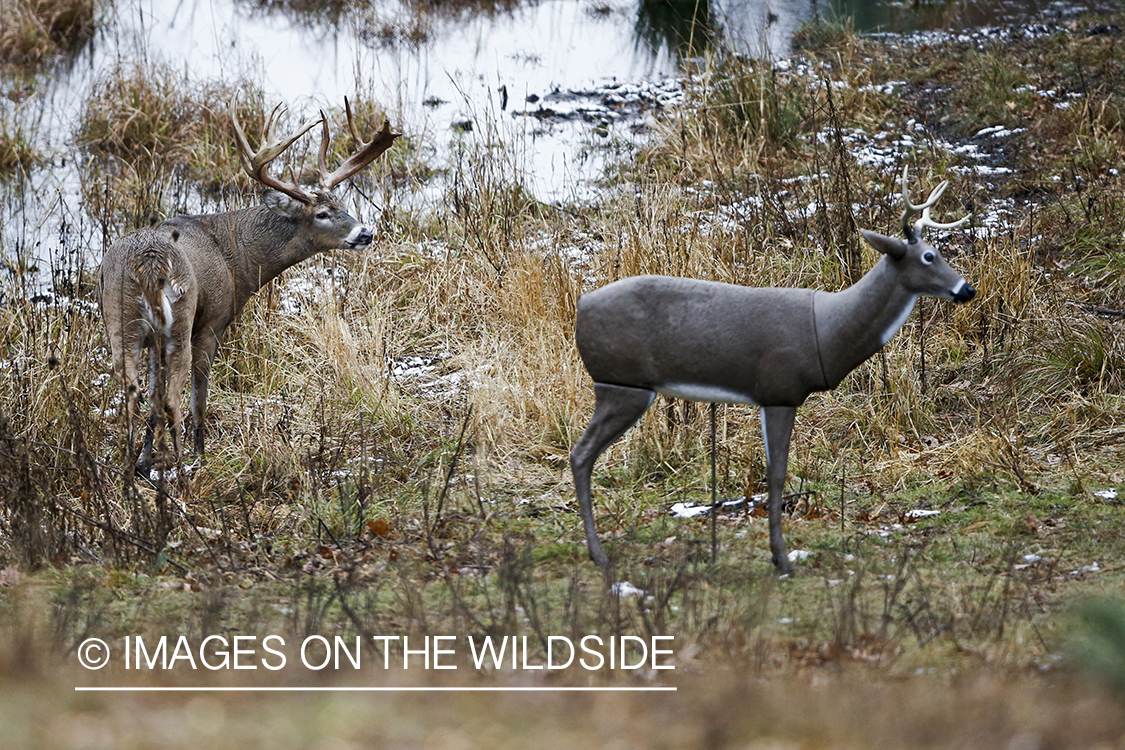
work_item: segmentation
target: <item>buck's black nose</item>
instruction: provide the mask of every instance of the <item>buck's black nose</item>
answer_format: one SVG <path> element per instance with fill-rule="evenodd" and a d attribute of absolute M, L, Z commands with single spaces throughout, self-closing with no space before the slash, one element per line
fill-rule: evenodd
<path fill-rule="evenodd" d="M 373 236 L 371 232 L 364 227 L 351 241 L 350 243 L 353 248 L 365 247 L 371 244 L 373 240 Z"/>
<path fill-rule="evenodd" d="M 976 291 L 971 285 L 966 282 L 962 282 L 958 289 L 953 292 L 953 300 L 958 303 L 964 303 L 970 301 L 975 296 Z"/>

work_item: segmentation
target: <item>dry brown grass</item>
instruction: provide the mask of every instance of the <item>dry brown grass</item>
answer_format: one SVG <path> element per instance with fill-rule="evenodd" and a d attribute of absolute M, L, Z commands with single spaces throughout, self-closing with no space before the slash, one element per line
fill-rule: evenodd
<path fill-rule="evenodd" d="M 56 54 L 74 49 L 92 36 L 99 0 L 7 0 L 0 8 L 0 64 L 21 65 L 36 64 Z"/>
<path fill-rule="evenodd" d="M 18 108 L 13 112 L 5 111 L 0 116 L 0 176 L 6 177 L 18 173 L 28 171 L 40 161 L 41 156 L 34 146 L 27 129 L 20 120 Z"/>
<path fill-rule="evenodd" d="M 373 628 L 393 632 L 674 632 L 704 675 L 725 675 L 706 688 L 685 680 L 684 702 L 671 704 L 688 744 L 772 741 L 800 746 L 949 746 L 1005 745 L 1026 729 L 1048 745 L 1120 738 L 1114 713 L 1103 712 L 1089 735 L 1064 736 L 1062 728 L 1105 698 L 1056 676 L 1020 692 L 1019 680 L 1055 663 L 1071 627 L 1063 613 L 1074 598 L 1121 584 L 1121 507 L 1088 491 L 1123 486 L 1120 319 L 1090 309 L 1120 304 L 1112 263 L 1125 185 L 1105 168 L 1119 136 L 1108 78 L 1078 114 L 1016 110 L 1028 125 L 1007 179 L 985 180 L 938 142 L 965 127 L 944 116 L 970 103 L 945 101 L 915 85 L 928 76 L 950 85 L 957 69 L 919 70 L 875 43 L 845 35 L 819 53 L 842 78 L 829 89 L 824 66 L 801 74 L 716 58 L 700 77 L 686 107 L 661 124 L 661 137 L 599 205 L 559 210 L 537 203 L 520 182 L 513 155 L 487 134 L 455 155 L 445 202 L 424 214 L 393 208 L 416 172 L 402 162 L 367 183 L 389 210 L 377 218 L 359 190 L 343 195 L 380 232 L 370 254 L 337 253 L 304 263 L 260 293 L 228 335 L 213 373 L 206 463 L 166 497 L 155 488 L 121 489 L 119 405 L 88 275 L 75 268 L 66 295 L 0 306 L 0 504 L 0 563 L 90 573 L 85 589 L 47 570 L 32 579 L 61 594 L 82 590 L 50 626 L 62 651 L 75 646 L 88 624 L 116 638 L 132 630 L 290 627 L 313 632 Z M 587 563 L 565 458 L 593 407 L 591 388 L 571 341 L 579 293 L 636 272 L 684 275 L 747 284 L 838 288 L 877 259 L 846 226 L 893 231 L 898 222 L 896 165 L 876 169 L 858 161 L 836 131 L 903 129 L 909 117 L 929 124 L 909 158 L 920 183 L 952 179 L 943 215 L 985 214 L 997 198 L 1017 199 L 1000 228 L 937 235 L 933 240 L 980 292 L 970 306 L 926 301 L 890 345 L 832 393 L 815 396 L 797 417 L 789 489 L 806 493 L 786 526 L 793 546 L 814 552 L 796 579 L 778 583 L 770 572 L 761 518 L 731 515 L 720 523 L 720 562 L 710 566 L 704 525 L 667 518 L 671 502 L 706 498 L 707 407 L 663 400 L 598 463 L 598 521 L 619 566 L 606 577 Z M 248 83 L 194 85 L 158 67 L 119 71 L 91 96 L 84 135 L 88 210 L 109 239 L 153 213 L 173 211 L 211 184 L 223 206 L 248 204 L 220 108 Z M 726 495 L 762 491 L 761 443 L 752 409 L 721 410 L 720 491 Z M 618 730 L 561 727 L 544 712 L 530 728 L 569 740 L 612 740 Z M 618 578 L 669 597 L 651 606 L 624 605 L 607 591 Z M 1058 60 L 1093 54 L 1113 72 L 1111 42 L 1074 38 Z M 429 377 L 395 377 L 390 368 L 409 354 L 441 360 Z M 721 669 L 723 663 L 785 683 L 791 703 Z M 440 741 L 447 726 L 411 717 L 401 731 L 411 741 Z M 873 664 L 866 689 L 825 677 L 859 662 Z M 976 76 L 975 52 L 954 47 L 926 59 L 968 58 L 960 76 Z M 999 725 L 987 709 L 1016 693 L 1027 698 Z M 1027 77 L 1041 87 L 1067 71 L 1027 65 Z M 259 128 L 264 106 L 247 93 L 245 124 Z M 133 743 L 128 730 L 102 712 L 106 736 Z M 151 193 L 130 177 L 150 167 L 161 177 Z M 916 669 L 977 674 L 983 678 L 911 677 Z M 246 703 L 278 720 L 291 703 Z M 911 521 L 905 513 L 918 507 L 943 511 L 935 520 Z M 749 692 L 762 711 L 727 711 Z M 314 711 L 350 710 L 355 704 L 326 699 Z M 620 709 L 642 713 L 651 705 L 622 698 Z M 894 74 L 911 85 L 876 94 Z M 463 720 L 461 704 L 449 704 L 449 726 Z M 176 708 L 165 715 L 174 732 L 185 719 Z M 1049 711 L 1051 690 L 1072 696 Z M 277 613 L 299 601 L 302 618 Z M 1070 174 L 1057 184 L 1035 170 Z"/>
<path fill-rule="evenodd" d="M 77 138 L 87 155 L 87 165 L 83 172 L 83 192 L 90 212 L 115 234 L 147 224 L 151 218 L 181 211 L 201 198 L 212 205 L 223 205 L 230 197 L 232 184 L 245 189 L 249 181 L 241 173 L 229 113 L 231 103 L 237 103 L 245 129 L 258 134 L 267 116 L 259 88 L 244 80 L 233 84 L 219 81 L 191 82 L 186 76 L 163 65 L 138 60 L 104 72 L 90 92 Z"/>
<path fill-rule="evenodd" d="M 255 143 L 275 102 L 265 102 L 259 85 L 244 77 L 233 82 L 220 80 L 195 81 L 163 64 L 137 60 L 103 72 L 88 97 L 76 140 L 82 146 L 86 161 L 81 184 L 88 211 L 112 236 L 146 224 L 151 220 L 177 214 L 227 209 L 241 204 L 242 196 L 259 188 L 242 170 L 235 144 L 230 108 L 237 105 L 240 123 Z M 408 143 L 401 143 L 395 153 L 356 180 L 366 193 L 380 197 L 383 182 L 416 180 L 419 170 Z M 301 117 L 318 118 L 321 109 L 328 115 L 331 140 L 329 158 L 334 164 L 356 149 L 344 114 L 344 102 L 321 104 L 305 102 Z M 316 128 L 279 159 L 275 171 L 294 174 L 301 183 L 314 182 L 320 129 Z M 388 115 L 368 98 L 352 99 L 359 139 L 369 139 Z M 298 113 L 282 114 L 278 133 L 299 126 Z"/>

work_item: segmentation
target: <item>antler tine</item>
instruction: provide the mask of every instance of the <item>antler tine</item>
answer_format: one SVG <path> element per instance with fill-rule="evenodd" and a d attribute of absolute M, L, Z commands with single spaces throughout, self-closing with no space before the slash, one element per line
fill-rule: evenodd
<path fill-rule="evenodd" d="M 933 221 L 930 217 L 930 208 L 928 207 L 923 210 L 922 216 L 916 224 L 919 230 L 923 227 L 938 229 L 951 229 L 959 227 L 968 221 L 972 215 L 971 213 L 956 221 L 947 223 L 941 223 Z"/>
<path fill-rule="evenodd" d="M 282 102 L 278 102 L 273 108 L 267 118 L 265 126 L 265 137 L 267 141 L 272 139 L 275 128 L 281 116 L 287 109 Z"/>
<path fill-rule="evenodd" d="M 948 186 L 948 180 L 943 181 L 934 188 L 925 202 L 922 205 L 915 207 L 924 211 L 930 208 L 936 204 Z"/>
<path fill-rule="evenodd" d="M 322 139 L 318 159 L 319 172 L 322 178 L 322 184 L 329 174 L 327 163 L 327 154 L 330 144 L 329 126 L 327 116 L 324 110 L 321 108 L 320 113 L 322 125 Z M 352 114 L 348 98 L 344 96 L 348 127 L 353 141 L 358 144 L 361 142 L 357 136 L 354 127 Z"/>
<path fill-rule="evenodd" d="M 370 142 L 365 144 L 357 137 L 349 102 L 345 97 L 345 106 L 349 129 L 358 149 L 334 171 L 329 173 L 327 169 L 328 129 L 327 118 L 322 110 L 321 117 L 325 128 L 322 143 L 320 165 L 320 184 L 325 190 L 329 190 L 367 166 L 386 151 L 401 134 L 391 132 L 389 121 L 385 120 L 383 127 Z"/>
<path fill-rule="evenodd" d="M 902 229 L 905 236 L 908 241 L 913 242 L 916 238 L 914 227 L 911 222 L 912 217 L 922 210 L 922 206 L 915 206 L 911 201 L 909 191 L 908 174 L 909 166 L 904 166 L 901 180 L 902 184 L 902 197 L 904 205 L 904 210 L 901 219 Z"/>
<path fill-rule="evenodd" d="M 957 228 L 970 219 L 970 214 L 957 221 L 949 223 L 939 223 L 932 220 L 930 216 L 931 209 L 939 200 L 948 186 L 948 180 L 942 182 L 933 189 L 924 203 L 915 205 L 910 200 L 908 185 L 908 166 L 904 166 L 902 179 L 903 187 L 902 195 L 906 207 L 902 216 L 903 231 L 908 241 L 912 242 L 916 240 L 924 228 L 947 229 Z M 921 211 L 921 217 L 911 225 L 910 219 Z"/>
<path fill-rule="evenodd" d="M 329 126 L 327 116 L 322 108 L 320 112 L 322 127 L 322 137 L 318 157 L 318 182 L 323 186 L 325 183 L 325 177 L 329 174 L 327 164 L 327 154 L 330 144 Z"/>
<path fill-rule="evenodd" d="M 352 138 L 353 142 L 357 144 L 361 143 L 354 127 L 352 113 L 349 100 L 346 95 L 344 98 L 346 115 L 349 131 Z"/>
<path fill-rule="evenodd" d="M 275 138 L 273 130 L 285 110 L 280 103 L 274 107 L 267 119 L 264 136 L 264 142 L 257 151 L 252 150 L 238 119 L 236 105 L 232 103 L 230 109 L 231 117 L 243 168 L 251 178 L 267 186 L 305 203 L 310 202 L 310 195 L 295 183 L 284 183 L 271 176 L 268 171 L 268 165 L 295 142 L 301 136 L 318 123 L 315 119 L 304 123 L 291 135 L 281 138 Z"/>

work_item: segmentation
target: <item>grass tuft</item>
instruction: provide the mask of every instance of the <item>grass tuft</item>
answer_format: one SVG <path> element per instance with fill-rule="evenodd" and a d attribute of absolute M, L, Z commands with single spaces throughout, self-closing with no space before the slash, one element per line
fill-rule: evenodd
<path fill-rule="evenodd" d="M 40 163 L 43 158 L 41 154 L 35 147 L 29 133 L 19 119 L 19 107 L 14 111 L 6 110 L 0 114 L 0 178 L 19 173 L 25 174 Z"/>
<path fill-rule="evenodd" d="M 0 65 L 26 66 L 39 63 L 55 55 L 76 49 L 93 36 L 100 0 L 8 0 L 0 6 Z"/>

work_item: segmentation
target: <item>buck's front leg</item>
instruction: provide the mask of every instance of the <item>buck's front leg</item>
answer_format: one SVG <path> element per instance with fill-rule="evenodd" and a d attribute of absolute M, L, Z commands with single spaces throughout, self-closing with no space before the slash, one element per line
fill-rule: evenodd
<path fill-rule="evenodd" d="M 779 574 L 787 575 L 792 572 L 782 531 L 781 519 L 784 500 L 784 489 L 787 473 L 787 464 L 792 430 L 796 411 L 796 407 L 761 407 L 762 426 L 767 458 L 767 473 L 770 547 L 773 561 Z"/>
<path fill-rule="evenodd" d="M 604 450 L 628 430 L 645 412 L 655 396 L 655 392 L 647 389 L 594 383 L 596 402 L 594 413 L 588 426 L 571 453 L 570 461 L 591 559 L 599 566 L 604 567 L 608 564 L 608 559 L 600 545 L 592 509 L 591 476 L 594 463 Z"/>

